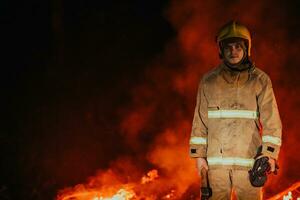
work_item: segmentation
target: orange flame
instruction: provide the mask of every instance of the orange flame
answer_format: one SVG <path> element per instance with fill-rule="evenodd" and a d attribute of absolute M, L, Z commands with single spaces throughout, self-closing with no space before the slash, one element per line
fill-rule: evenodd
<path fill-rule="evenodd" d="M 175 196 L 175 190 L 173 189 L 167 194 L 161 194 L 158 192 L 161 183 L 155 183 L 154 187 L 150 185 L 153 182 L 159 177 L 157 170 L 150 170 L 146 175 L 141 178 L 140 182 L 135 182 L 123 184 L 104 186 L 98 188 L 97 189 L 95 185 L 91 185 L 91 182 L 85 185 L 81 184 L 76 186 L 73 188 L 68 188 L 60 191 L 56 199 L 59 200 L 69 200 L 73 199 L 80 200 L 122 200 L 139 199 L 152 200 L 160 198 L 163 199 L 173 199 Z M 93 180 L 97 178 L 98 177 L 94 177 Z M 142 186 L 146 184 L 146 187 Z"/>
<path fill-rule="evenodd" d="M 120 189 L 112 195 L 109 195 L 110 192 L 107 191 L 95 190 L 78 191 L 78 188 L 76 188 L 74 192 L 68 192 L 67 194 L 63 193 L 58 196 L 57 199 L 58 200 L 75 200 L 73 199 L 80 200 L 129 200 L 136 196 L 133 190 L 129 187 L 125 185 Z M 107 197 L 107 196 L 111 196 L 112 197 Z"/>
<path fill-rule="evenodd" d="M 297 190 L 299 187 L 300 189 L 300 182 L 298 182 L 294 184 L 288 188 L 274 196 L 266 200 L 277 200 L 283 198 L 284 200 L 291 199 L 290 196 L 291 198 L 291 192 Z M 285 196 L 286 195 L 288 196 Z"/>
<path fill-rule="evenodd" d="M 158 178 L 158 171 L 156 170 L 152 170 L 148 172 L 147 175 L 142 177 L 141 182 L 143 184 L 145 184 L 151 182 L 155 179 Z"/>

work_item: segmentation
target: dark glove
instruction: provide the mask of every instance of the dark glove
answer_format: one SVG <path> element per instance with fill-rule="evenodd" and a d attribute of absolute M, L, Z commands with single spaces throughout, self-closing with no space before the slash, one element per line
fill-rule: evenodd
<path fill-rule="evenodd" d="M 205 168 L 202 168 L 201 171 L 201 200 L 208 200 L 212 195 L 212 190 L 209 185 L 208 172 Z"/>
<path fill-rule="evenodd" d="M 249 169 L 249 178 L 252 185 L 252 186 L 257 187 L 262 187 L 265 183 L 267 180 L 267 174 L 270 173 L 271 168 L 269 162 L 268 163 L 269 158 L 265 156 L 264 156 L 255 160 L 253 167 L 250 171 Z"/>

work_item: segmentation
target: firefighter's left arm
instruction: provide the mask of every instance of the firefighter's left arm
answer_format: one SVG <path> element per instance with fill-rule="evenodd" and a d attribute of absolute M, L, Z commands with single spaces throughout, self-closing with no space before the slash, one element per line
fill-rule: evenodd
<path fill-rule="evenodd" d="M 260 116 L 260 121 L 262 125 L 262 154 L 277 160 L 280 149 L 281 144 L 282 126 L 280 117 L 277 105 L 270 78 L 266 75 L 262 80 L 262 87 L 261 91 L 258 96 L 258 104 Z"/>
<path fill-rule="evenodd" d="M 190 137 L 190 156 L 194 158 L 205 158 L 206 156 L 207 144 L 207 135 L 208 131 L 207 126 L 207 100 L 204 94 L 204 80 L 202 79 L 199 84 L 198 89 L 197 96 L 197 100 L 194 115 L 191 134 Z"/>

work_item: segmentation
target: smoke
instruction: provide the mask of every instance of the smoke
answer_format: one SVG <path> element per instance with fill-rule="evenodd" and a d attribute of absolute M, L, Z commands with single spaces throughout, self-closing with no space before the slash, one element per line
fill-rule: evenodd
<path fill-rule="evenodd" d="M 216 66 L 219 62 L 218 49 L 215 43 L 216 33 L 221 26 L 230 20 L 234 19 L 248 26 L 253 36 L 252 47 L 252 58 L 257 67 L 268 73 L 271 78 L 283 124 L 283 144 L 281 149 L 279 161 L 280 167 L 279 175 L 271 177 L 265 189 L 266 197 L 274 195 L 300 179 L 300 160 L 296 157 L 299 138 L 298 130 L 299 96 L 300 81 L 297 66 L 300 62 L 298 45 L 300 40 L 290 41 L 289 34 L 286 24 L 288 20 L 287 11 L 283 12 L 284 5 L 273 1 L 229 1 L 207 1 L 189 0 L 183 1 L 173 0 L 164 14 L 177 32 L 177 36 L 170 41 L 166 46 L 164 54 L 147 67 L 139 84 L 131 92 L 131 103 L 125 108 L 120 109 L 118 113 L 122 118 L 119 129 L 133 155 L 138 157 L 138 163 L 145 159 L 149 165 L 157 168 L 164 173 L 164 184 L 174 185 L 177 190 L 179 196 L 183 195 L 192 184 L 197 184 L 198 179 L 193 160 L 188 157 L 188 143 L 198 83 L 202 75 Z M 118 160 L 111 166 L 118 165 Z"/>
<path fill-rule="evenodd" d="M 180 49 L 172 54 L 166 53 L 166 57 L 176 58 L 180 57 L 181 65 L 179 69 L 165 70 L 169 63 L 154 66 L 150 71 L 151 76 L 150 81 L 157 84 L 149 84 L 149 79 L 146 79 L 145 83 L 136 90 L 134 103 L 143 102 L 146 109 L 136 104 L 138 108 L 126 117 L 125 121 L 132 120 L 134 116 L 144 117 L 141 124 L 138 118 L 135 122 L 139 123 L 138 130 L 133 128 L 134 135 L 142 134 L 144 128 L 154 124 L 159 121 L 166 126 L 166 131 L 158 134 L 149 152 L 151 162 L 171 172 L 181 166 L 187 167 L 191 173 L 186 172 L 184 176 L 195 176 L 192 172 L 189 159 L 185 157 L 187 152 L 187 142 L 186 138 L 189 133 L 190 125 L 183 130 L 172 123 L 178 124 L 191 122 L 191 115 L 195 101 L 195 94 L 199 79 L 206 72 L 218 64 L 218 51 L 215 41 L 216 33 L 221 26 L 230 20 L 234 19 L 248 26 L 252 34 L 252 59 L 256 65 L 270 75 L 280 111 L 283 124 L 283 143 L 279 160 L 281 168 L 278 176 L 271 177 L 265 190 L 266 196 L 274 194 L 300 179 L 300 173 L 298 169 L 300 165 L 299 159 L 295 158 L 296 148 L 295 141 L 299 141 L 297 120 L 299 98 L 297 95 L 299 91 L 299 79 L 297 67 L 299 60 L 297 56 L 299 40 L 291 43 L 288 30 L 286 25 L 288 18 L 284 5 L 273 1 L 256 1 L 250 3 L 246 1 L 203 1 L 189 0 L 187 1 L 172 1 L 165 13 L 170 22 L 177 31 L 177 38 L 171 43 L 179 45 Z M 169 110 L 169 115 L 159 115 L 165 110 Z M 182 102 L 174 101 L 174 95 L 178 97 Z M 180 145 L 175 143 L 180 140 Z M 191 178 L 189 183 L 195 180 Z M 184 103 L 184 107 L 179 106 Z M 180 160 L 177 155 L 181 155 Z"/>
<path fill-rule="evenodd" d="M 266 195 L 273 194 L 289 186 L 300 178 L 300 174 L 299 169 L 300 163 L 296 156 L 296 148 L 295 141 L 299 140 L 297 123 L 299 107 L 299 96 L 296 95 L 299 91 L 299 80 L 297 65 L 299 64 L 298 49 L 299 40 L 293 40 L 287 27 L 288 21 L 287 11 L 285 5 L 272 1 L 255 1 L 250 3 L 246 1 L 200 1 L 191 0 L 187 1 L 172 1 L 172 2 L 167 14 L 171 22 L 178 31 L 178 40 L 181 47 L 184 58 L 184 62 L 185 72 L 181 74 L 182 80 L 190 80 L 188 81 L 181 81 L 179 93 L 182 93 L 182 87 L 191 94 L 194 94 L 188 89 L 194 89 L 192 85 L 197 85 L 195 74 L 200 76 L 212 66 L 217 64 L 217 51 L 214 42 L 214 38 L 219 27 L 232 19 L 239 21 L 248 26 L 252 34 L 252 58 L 256 65 L 270 75 L 280 111 L 283 124 L 283 143 L 280 155 L 279 162 L 281 167 L 279 175 L 275 177 L 271 177 L 265 189 Z"/>

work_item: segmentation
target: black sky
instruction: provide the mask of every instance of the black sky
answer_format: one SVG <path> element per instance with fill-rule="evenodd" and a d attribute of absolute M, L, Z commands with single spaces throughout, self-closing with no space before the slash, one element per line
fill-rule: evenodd
<path fill-rule="evenodd" d="M 44 1 L 33 0 L 20 2 L 4 0 L 1 4 L 3 31 L 4 52 L 1 79 L 5 118 L 1 135 L 1 172 L 0 195 L 9 199 L 48 199 L 53 198 L 58 189 L 84 180 L 99 168 L 107 166 L 109 161 L 114 159 L 123 148 L 121 142 L 117 142 L 114 148 L 107 144 L 103 144 L 104 141 L 120 137 L 115 129 L 119 119 L 114 109 L 120 108 L 130 101 L 129 92 L 131 87 L 142 80 L 141 74 L 150 62 L 162 52 L 167 41 L 176 34 L 163 15 L 164 10 L 169 2 L 155 1 L 122 1 L 66 1 L 52 0 Z M 71 168 L 79 168 L 82 173 L 73 178 L 71 171 L 68 176 L 64 172 Z M 98 152 L 99 158 L 91 158 L 87 155 L 93 152 Z M 74 156 L 76 149 L 84 148 L 88 150 L 79 152 Z M 85 164 L 75 164 L 84 160 Z M 110 152 L 104 155 L 100 152 Z M 96 140 L 95 144 L 89 145 Z"/>

